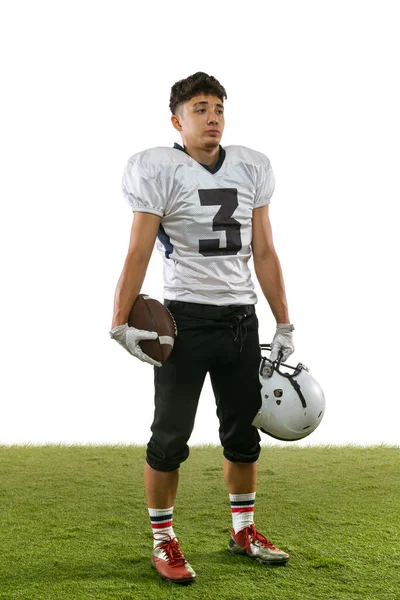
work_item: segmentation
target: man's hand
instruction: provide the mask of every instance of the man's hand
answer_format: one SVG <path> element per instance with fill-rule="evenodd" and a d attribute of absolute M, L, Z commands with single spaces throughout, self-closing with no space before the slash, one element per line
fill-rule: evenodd
<path fill-rule="evenodd" d="M 277 360 L 280 352 L 282 352 L 282 361 L 285 362 L 290 355 L 294 352 L 294 347 L 292 337 L 292 331 L 294 330 L 294 326 L 291 324 L 277 324 L 276 331 L 271 345 L 271 349 L 270 360 L 273 362 Z"/>
<path fill-rule="evenodd" d="M 154 366 L 161 367 L 161 363 L 153 359 L 143 352 L 138 343 L 143 340 L 155 340 L 158 336 L 157 332 L 146 331 L 137 329 L 133 327 L 129 327 L 127 323 L 114 327 L 110 332 L 110 337 L 115 340 L 131 354 L 140 360 L 148 363 Z"/>

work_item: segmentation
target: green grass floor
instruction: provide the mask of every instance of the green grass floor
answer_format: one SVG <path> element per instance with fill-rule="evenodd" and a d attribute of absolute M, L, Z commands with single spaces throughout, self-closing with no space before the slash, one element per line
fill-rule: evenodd
<path fill-rule="evenodd" d="M 115 599 L 165 600 L 175 598 L 199 600 L 400 600 L 400 449 L 387 447 L 264 447 L 259 463 L 259 478 L 255 516 L 258 529 L 278 546 L 290 553 L 291 559 L 285 567 L 263 566 L 247 557 L 232 556 L 227 550 L 231 524 L 228 494 L 223 481 L 221 448 L 215 447 L 192 448 L 188 461 L 181 467 L 180 486 L 174 512 L 174 527 L 186 557 L 197 572 L 197 582 L 188 588 L 162 581 L 149 564 L 152 542 L 143 485 L 144 448 L 131 446 L 16 446 L 0 448 L 0 598 L 4 600 Z"/>

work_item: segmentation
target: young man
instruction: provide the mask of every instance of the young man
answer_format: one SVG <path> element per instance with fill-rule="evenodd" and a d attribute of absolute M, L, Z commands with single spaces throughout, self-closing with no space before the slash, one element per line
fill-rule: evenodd
<path fill-rule="evenodd" d="M 269 159 L 265 155 L 242 146 L 221 147 L 220 143 L 224 128 L 224 100 L 227 96 L 224 88 L 214 77 L 199 72 L 172 85 L 170 103 L 172 125 L 181 134 L 182 146 L 175 144 L 173 148 L 159 147 L 143 151 L 130 158 L 123 176 L 123 192 L 134 213 L 128 254 L 116 290 L 111 336 L 133 355 L 155 366 L 155 411 L 151 438 L 148 444 L 145 471 L 145 487 L 154 540 L 152 563 L 161 576 L 176 583 L 189 583 L 195 580 L 195 573 L 183 556 L 172 526 L 173 510 L 178 483 L 179 466 L 189 455 L 187 443 L 193 428 L 198 401 L 206 374 L 210 373 L 220 425 L 219 432 L 224 452 L 224 475 L 230 498 L 233 527 L 228 549 L 235 554 L 245 554 L 264 563 L 284 563 L 290 558 L 255 529 L 253 516 L 256 490 L 256 464 L 260 451 L 258 431 L 251 423 L 261 405 L 259 377 L 260 353 L 257 318 L 254 306 L 257 301 L 248 264 L 252 253 L 257 278 L 277 322 L 271 359 L 275 360 L 281 350 L 284 360 L 293 352 L 292 333 L 280 264 L 273 245 L 268 207 L 274 188 L 274 178 Z M 158 335 L 128 327 L 127 320 L 131 308 L 140 291 L 156 238 L 164 259 L 164 303 L 175 317 L 178 333 L 172 354 L 162 366 L 143 353 L 138 345 L 140 340 L 153 338 Z"/>

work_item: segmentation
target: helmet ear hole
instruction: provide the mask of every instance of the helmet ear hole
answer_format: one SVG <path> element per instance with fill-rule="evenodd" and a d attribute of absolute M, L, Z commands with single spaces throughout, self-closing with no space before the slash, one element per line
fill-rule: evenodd
<path fill-rule="evenodd" d="M 273 393 L 276 398 L 281 398 L 283 395 L 283 390 L 281 389 L 275 389 Z"/>

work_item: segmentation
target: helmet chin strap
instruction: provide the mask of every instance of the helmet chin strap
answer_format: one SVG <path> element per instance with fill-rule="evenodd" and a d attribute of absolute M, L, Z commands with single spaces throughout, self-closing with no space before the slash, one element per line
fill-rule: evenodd
<path fill-rule="evenodd" d="M 297 393 L 299 397 L 303 407 L 304 408 L 308 407 L 305 399 L 301 391 L 301 388 L 298 382 L 295 380 L 293 376 L 289 376 L 288 378 L 291 384 Z"/>

